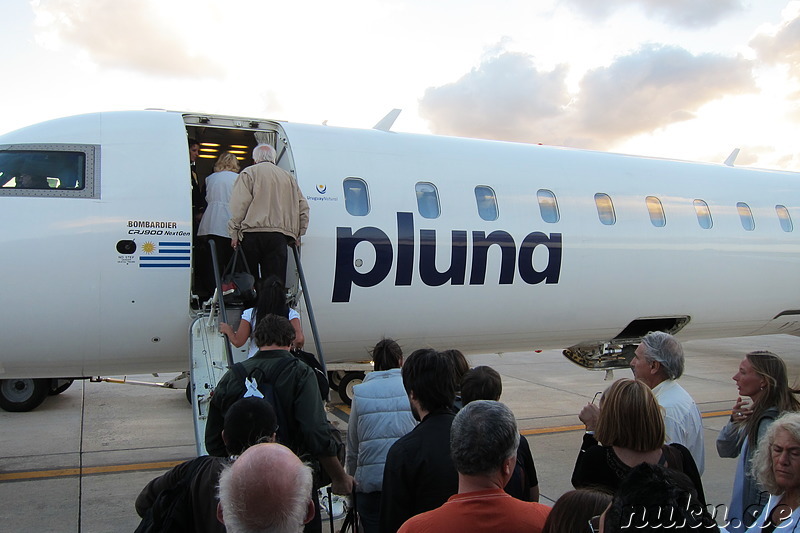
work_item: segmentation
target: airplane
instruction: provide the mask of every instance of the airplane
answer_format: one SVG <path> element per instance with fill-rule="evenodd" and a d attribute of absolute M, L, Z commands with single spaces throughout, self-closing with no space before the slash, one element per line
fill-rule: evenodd
<path fill-rule="evenodd" d="M 68 387 L 72 380 L 98 376 L 187 370 L 192 364 L 195 320 L 216 317 L 214 308 L 192 296 L 193 256 L 190 169 L 187 138 L 198 139 L 203 150 L 195 170 L 200 177 L 210 174 L 215 157 L 227 150 L 239 153 L 245 166 L 256 142 L 270 142 L 277 148 L 279 165 L 295 176 L 310 205 L 310 224 L 300 246 L 301 266 L 290 260 L 291 299 L 297 302 L 303 322 L 330 366 L 368 359 L 367 349 L 383 336 L 395 337 L 407 351 L 422 347 L 457 348 L 468 354 L 563 348 L 568 359 L 589 369 L 625 368 L 640 337 L 653 330 L 669 331 L 682 340 L 800 332 L 800 286 L 795 282 L 800 260 L 800 187 L 797 173 L 734 167 L 732 157 L 723 164 L 685 162 L 537 145 L 391 132 L 395 115 L 366 130 L 189 112 L 144 110 L 87 114 L 44 122 L 0 135 L 0 277 L 5 281 L 0 346 L 0 408 L 25 412 Z M 304 287 L 299 281 L 299 265 L 305 273 Z"/>

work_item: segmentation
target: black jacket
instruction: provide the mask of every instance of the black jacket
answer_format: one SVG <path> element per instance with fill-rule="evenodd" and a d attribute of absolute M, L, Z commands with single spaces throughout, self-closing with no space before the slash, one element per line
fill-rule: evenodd
<path fill-rule="evenodd" d="M 413 430 L 396 441 L 388 453 L 384 473 L 382 489 L 380 528 L 382 533 L 395 532 L 410 517 L 436 508 L 444 504 L 447 499 L 458 491 L 458 475 L 450 455 L 450 429 L 455 416 L 450 409 L 430 412 Z"/>

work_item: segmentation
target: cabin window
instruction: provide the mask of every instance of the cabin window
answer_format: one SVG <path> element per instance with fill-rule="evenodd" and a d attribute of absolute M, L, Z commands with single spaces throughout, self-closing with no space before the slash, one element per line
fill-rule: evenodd
<path fill-rule="evenodd" d="M 659 199 L 653 196 L 646 196 L 646 204 L 652 225 L 656 227 L 664 227 L 666 224 L 666 219 L 663 207 Z"/>
<path fill-rule="evenodd" d="M 793 232 L 793 225 L 790 214 L 788 210 L 785 206 L 781 205 L 776 205 L 775 207 L 780 223 L 782 229 L 786 232 Z"/>
<path fill-rule="evenodd" d="M 537 196 L 541 215 L 544 222 L 549 223 L 555 223 L 561 220 L 555 195 L 552 191 L 544 189 L 537 190 Z"/>
<path fill-rule="evenodd" d="M 366 216 L 370 210 L 369 196 L 366 182 L 360 178 L 350 177 L 344 180 L 343 184 L 344 188 L 345 206 L 348 213 L 354 216 Z"/>
<path fill-rule="evenodd" d="M 693 201 L 699 225 L 703 229 L 709 229 L 713 226 L 713 222 L 708 204 L 704 200 L 697 199 Z"/>
<path fill-rule="evenodd" d="M 475 186 L 475 194 L 479 216 L 484 220 L 491 221 L 497 220 L 498 216 L 498 209 L 496 197 L 494 190 L 490 187 L 486 186 Z"/>
<path fill-rule="evenodd" d="M 425 218 L 432 219 L 438 218 L 441 213 L 437 188 L 432 183 L 426 182 L 418 182 L 415 187 L 418 209 L 420 215 Z"/>
<path fill-rule="evenodd" d="M 740 220 L 743 227 L 746 231 L 753 231 L 755 228 L 755 224 L 752 213 L 750 208 L 747 203 L 741 202 L 737 202 L 737 210 L 739 214 Z"/>
<path fill-rule="evenodd" d="M 11 146 L 0 146 L 0 194 L 16 196 L 63 197 L 95 197 L 94 169 L 100 167 L 95 160 L 97 152 L 94 146 L 68 145 L 39 145 Z"/>
<path fill-rule="evenodd" d="M 602 193 L 597 193 L 594 197 L 599 219 L 604 225 L 612 225 L 616 223 L 616 218 L 613 203 L 609 195 Z"/>

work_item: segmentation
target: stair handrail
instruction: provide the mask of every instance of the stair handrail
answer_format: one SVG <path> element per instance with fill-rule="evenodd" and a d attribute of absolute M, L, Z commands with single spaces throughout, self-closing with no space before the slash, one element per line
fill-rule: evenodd
<path fill-rule="evenodd" d="M 221 275 L 218 266 L 216 244 L 211 238 L 208 243 L 210 247 L 215 282 L 217 289 L 217 296 L 219 308 L 219 322 L 228 323 L 221 280 Z M 226 352 L 226 358 L 228 366 L 229 367 L 233 366 L 234 362 L 230 342 L 225 342 Z"/>

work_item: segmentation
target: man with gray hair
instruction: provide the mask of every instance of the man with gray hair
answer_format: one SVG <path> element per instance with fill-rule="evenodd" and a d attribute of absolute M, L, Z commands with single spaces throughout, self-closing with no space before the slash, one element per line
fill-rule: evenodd
<path fill-rule="evenodd" d="M 246 168 L 240 173 L 233 186 L 230 202 L 231 219 L 227 223 L 233 249 L 241 243 L 247 259 L 251 274 L 258 278 L 265 278 L 272 274 L 276 275 L 285 286 L 288 244 L 295 245 L 307 229 L 309 218 L 308 203 L 292 175 L 275 164 L 276 152 L 270 144 L 259 144 L 253 151 L 254 165 Z"/>
<path fill-rule="evenodd" d="M 666 332 L 651 332 L 644 337 L 636 350 L 630 365 L 635 378 L 647 384 L 651 389 L 664 412 L 664 419 L 666 431 L 666 442 L 682 444 L 689 449 L 701 474 L 704 469 L 704 443 L 702 421 L 697 405 L 689 394 L 677 382 L 684 370 L 684 353 L 681 345 L 676 338 Z"/>
<path fill-rule="evenodd" d="M 399 533 L 434 531 L 443 533 L 468 531 L 494 533 L 541 532 L 549 512 L 549 507 L 535 502 L 524 502 L 508 495 L 504 490 L 513 472 L 516 461 L 516 453 L 520 436 L 513 413 L 508 407 L 498 401 L 476 400 L 465 406 L 456 416 L 452 424 L 450 438 L 450 452 L 458 474 L 458 493 L 450 497 L 441 507 L 412 517 L 401 526 Z"/>
<path fill-rule="evenodd" d="M 296 533 L 302 531 L 304 525 L 314 517 L 315 507 L 311 500 L 312 476 L 311 468 L 303 463 L 291 450 L 277 443 L 268 443 L 251 446 L 230 466 L 221 472 L 219 486 L 219 503 L 217 509 L 217 519 L 226 526 L 227 533 L 245 533 L 258 531 L 264 533 Z"/>

